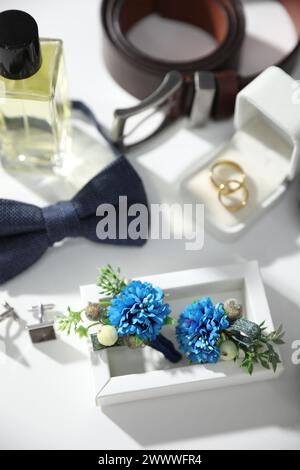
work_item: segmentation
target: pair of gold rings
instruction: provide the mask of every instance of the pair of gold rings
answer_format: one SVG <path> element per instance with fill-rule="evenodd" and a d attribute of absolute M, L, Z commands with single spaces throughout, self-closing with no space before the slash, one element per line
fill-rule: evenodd
<path fill-rule="evenodd" d="M 210 174 L 210 178 L 213 184 L 218 190 L 218 198 L 223 207 L 230 212 L 235 213 L 248 205 L 249 197 L 249 191 L 246 182 L 246 174 L 240 165 L 235 162 L 228 160 L 219 160 L 211 167 Z M 240 177 L 225 176 L 225 171 L 222 176 L 222 168 L 232 170 L 240 175 Z M 242 198 L 237 198 L 238 194 L 241 194 Z"/>

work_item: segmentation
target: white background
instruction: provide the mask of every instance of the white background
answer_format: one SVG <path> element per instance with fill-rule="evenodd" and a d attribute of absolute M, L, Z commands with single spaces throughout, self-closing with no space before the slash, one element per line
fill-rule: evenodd
<path fill-rule="evenodd" d="M 295 181 L 283 199 L 239 241 L 223 244 L 206 234 L 204 249 L 200 252 L 186 252 L 183 241 L 149 241 L 143 249 L 119 248 L 97 245 L 84 240 L 70 240 L 48 251 L 42 259 L 26 272 L 1 287 L 0 300 L 9 300 L 25 321 L 33 321 L 27 308 L 38 302 L 55 302 L 57 312 L 65 312 L 67 305 L 79 306 L 79 285 L 95 282 L 96 267 L 108 262 L 120 266 L 127 276 L 139 276 L 182 269 L 259 259 L 274 322 L 283 322 L 286 330 L 286 344 L 282 349 L 286 371 L 279 380 L 264 383 L 116 406 L 102 411 L 94 406 L 93 382 L 85 344 L 76 339 L 62 337 L 56 341 L 33 346 L 26 333 L 8 322 L 0 324 L 0 448 L 69 448 L 73 449 L 154 448 L 184 449 L 237 448 L 300 448 L 300 367 L 292 364 L 292 343 L 300 338 L 300 286 L 299 282 L 300 260 L 300 210 L 298 204 L 299 182 Z M 72 98 L 79 98 L 91 105 L 103 122 L 110 126 L 114 108 L 132 105 L 136 101 L 113 82 L 102 61 L 98 0 L 53 0 L 47 3 L 36 0 L 0 0 L 0 9 L 19 8 L 28 11 L 38 20 L 41 35 L 45 37 L 59 37 L 64 40 L 71 94 Z M 175 186 L 184 168 L 198 160 L 210 149 L 230 136 L 232 132 L 232 121 L 211 123 L 204 128 L 194 131 L 182 129 L 167 142 L 143 156 L 131 160 L 145 183 L 150 201 L 181 201 Z M 93 174 L 97 172 L 108 158 L 108 152 L 93 138 L 76 133 L 76 162 L 67 180 L 36 180 L 31 176 L 11 176 L 0 171 L 0 196 L 44 205 L 68 197 Z M 245 47 L 243 70 L 269 64 L 293 41 L 293 32 L 287 19 L 273 2 L 247 1 L 247 9 L 249 38 Z M 141 32 L 135 31 L 134 41 L 141 41 Z M 163 43 L 167 48 L 164 54 L 170 54 L 167 36 Z M 190 33 L 190 54 L 193 47 L 194 33 Z M 300 65 L 294 71 L 294 76 L 300 79 Z M 152 51 L 157 47 L 152 33 Z M 149 25 L 145 24 L 143 32 L 149 34 Z M 178 47 L 178 53 L 185 53 Z"/>

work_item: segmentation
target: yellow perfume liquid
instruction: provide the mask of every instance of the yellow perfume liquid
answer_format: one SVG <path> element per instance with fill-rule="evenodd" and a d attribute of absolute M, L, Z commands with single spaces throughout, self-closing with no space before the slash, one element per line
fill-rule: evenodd
<path fill-rule="evenodd" d="M 0 73 L 0 154 L 3 166 L 10 169 L 51 170 L 61 167 L 65 156 L 68 152 L 70 139 L 69 132 L 69 119 L 70 111 L 62 41 L 49 39 L 39 39 L 39 52 L 41 64 L 37 71 L 31 75 L 24 78 L 16 79 L 8 78 Z"/>

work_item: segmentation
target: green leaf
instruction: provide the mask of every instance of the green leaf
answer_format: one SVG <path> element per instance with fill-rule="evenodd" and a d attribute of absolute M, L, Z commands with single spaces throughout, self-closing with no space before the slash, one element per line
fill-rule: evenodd
<path fill-rule="evenodd" d="M 144 340 L 138 336 L 135 336 L 135 339 L 136 347 L 140 347 L 144 344 Z"/>
<path fill-rule="evenodd" d="M 100 305 L 104 307 L 108 307 L 111 306 L 111 301 L 102 299 L 100 299 L 99 302 Z"/>
<path fill-rule="evenodd" d="M 111 265 L 107 264 L 109 265 L 102 267 L 99 271 L 99 275 L 97 281 L 97 285 L 102 289 L 100 293 L 105 295 L 114 297 L 120 293 L 126 285 L 125 280 L 121 277 L 120 272 L 120 268 L 114 269 Z"/>
<path fill-rule="evenodd" d="M 81 314 L 83 311 L 84 310 L 78 311 L 72 311 L 70 307 L 67 308 L 69 309 L 67 309 L 69 313 L 69 318 L 71 318 L 73 322 L 80 322 L 81 320 Z"/>
<path fill-rule="evenodd" d="M 275 373 L 277 369 L 278 361 L 274 358 L 273 357 L 271 364 L 272 362 L 272 366 L 274 373 Z"/>
<path fill-rule="evenodd" d="M 70 307 L 68 307 L 68 315 L 62 315 L 58 316 L 56 320 L 60 331 L 65 331 L 69 336 L 70 332 L 71 334 L 72 328 L 76 331 L 77 325 L 82 321 L 81 316 L 82 312 L 86 309 L 84 309 L 80 311 L 72 311 Z"/>
<path fill-rule="evenodd" d="M 168 316 L 165 320 L 164 325 L 173 325 L 175 324 L 175 320 L 171 317 Z"/>
<path fill-rule="evenodd" d="M 270 369 L 270 365 L 269 365 L 268 361 L 267 361 L 263 359 L 261 359 L 260 362 L 263 367 L 267 369 Z"/>
<path fill-rule="evenodd" d="M 76 328 L 76 332 L 79 336 L 80 338 L 87 337 L 88 335 L 88 328 L 83 327 L 85 326 L 80 325 L 80 326 Z"/>
<path fill-rule="evenodd" d="M 286 343 L 281 339 L 279 337 L 278 339 L 274 339 L 273 342 L 273 343 L 277 345 L 282 345 Z"/>
<path fill-rule="evenodd" d="M 247 358 L 245 358 L 241 363 L 240 367 L 244 368 L 248 368 L 249 364 L 249 359 Z"/>
<path fill-rule="evenodd" d="M 277 336 L 278 335 L 282 333 L 284 333 L 283 330 L 283 325 L 281 324 L 276 331 Z"/>

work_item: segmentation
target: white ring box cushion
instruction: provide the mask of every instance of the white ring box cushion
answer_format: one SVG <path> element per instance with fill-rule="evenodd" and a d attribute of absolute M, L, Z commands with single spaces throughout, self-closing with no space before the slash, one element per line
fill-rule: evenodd
<path fill-rule="evenodd" d="M 287 74 L 277 67 L 270 67 L 240 92 L 237 97 L 234 121 L 236 131 L 231 140 L 220 148 L 214 150 L 204 161 L 201 168 L 184 180 L 183 187 L 192 198 L 194 202 L 203 203 L 205 207 L 207 227 L 217 234 L 230 236 L 239 234 L 285 192 L 288 184 L 295 176 L 299 169 L 300 111 L 300 106 L 296 100 L 298 83 Z M 213 163 L 219 160 L 231 160 L 241 165 L 247 176 L 246 183 L 249 189 L 249 201 L 247 206 L 235 213 L 231 213 L 222 206 L 218 199 L 218 191 L 211 182 L 209 172 Z M 230 173 L 235 177 L 240 178 L 237 173 Z M 243 198 L 243 193 L 235 195 Z"/>

